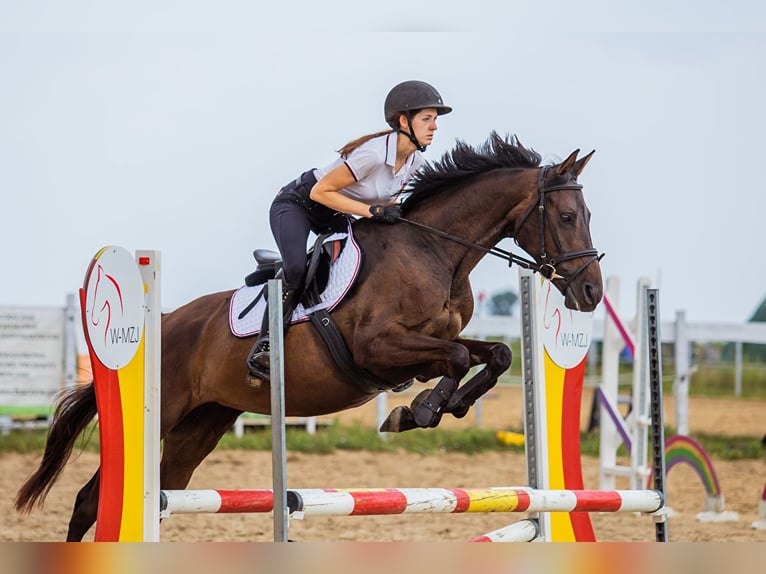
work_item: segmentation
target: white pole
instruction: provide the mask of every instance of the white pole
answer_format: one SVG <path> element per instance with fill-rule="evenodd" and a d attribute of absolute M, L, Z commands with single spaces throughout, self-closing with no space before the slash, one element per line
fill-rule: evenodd
<path fill-rule="evenodd" d="M 740 340 L 735 342 L 735 396 L 739 398 L 742 393 L 743 359 L 743 342 Z"/>
<path fill-rule="evenodd" d="M 676 400 L 676 420 L 677 434 L 687 436 L 689 432 L 688 419 L 688 395 L 691 372 L 690 359 L 690 347 L 688 335 L 688 326 L 685 320 L 685 311 L 677 311 L 675 325 L 675 369 L 674 392 Z"/>
<path fill-rule="evenodd" d="M 606 311 L 604 322 L 604 329 L 602 353 L 602 380 L 600 388 L 605 400 L 616 409 L 618 404 L 619 354 L 625 343 L 621 334 L 615 323 Z M 600 477 L 599 482 L 600 488 L 606 490 L 614 490 L 616 483 L 617 450 L 621 443 L 621 437 L 614 426 L 604 405 L 599 404 L 599 437 Z M 606 295 L 616 314 L 619 307 L 619 277 L 608 277 L 606 283 Z"/>
<path fill-rule="evenodd" d="M 160 251 L 152 250 L 136 250 L 135 255 L 141 277 L 145 287 L 145 313 L 144 336 L 145 355 L 144 394 L 144 512 L 143 541 L 160 541 L 160 444 L 161 426 L 160 422 L 161 398 L 161 310 Z"/>
<path fill-rule="evenodd" d="M 638 280 L 637 294 L 636 323 L 634 346 L 632 392 L 632 422 L 629 426 L 632 430 L 630 489 L 641 490 L 650 472 L 647 465 L 648 455 L 648 429 L 651 423 L 648 362 L 647 347 L 648 327 L 646 317 L 646 292 L 649 287 L 649 281 L 646 277 Z"/>
<path fill-rule="evenodd" d="M 486 338 L 485 329 L 484 329 L 486 313 L 486 295 L 482 292 L 479 296 L 479 311 L 478 316 L 480 320 L 479 323 L 477 335 L 477 339 L 484 341 Z M 476 401 L 473 409 L 476 423 L 476 428 L 481 430 L 482 426 L 483 417 L 482 406 L 482 399 L 480 396 Z"/>
<path fill-rule="evenodd" d="M 64 389 L 69 390 L 74 388 L 77 378 L 77 347 L 76 342 L 77 336 L 77 332 L 75 328 L 79 308 L 74 294 L 70 293 L 66 298 L 65 320 L 64 333 Z"/>
<path fill-rule="evenodd" d="M 383 439 L 387 439 L 387 433 L 381 432 L 379 429 L 387 417 L 388 409 L 387 392 L 382 392 L 377 395 L 375 400 L 376 414 L 376 419 L 378 436 Z"/>

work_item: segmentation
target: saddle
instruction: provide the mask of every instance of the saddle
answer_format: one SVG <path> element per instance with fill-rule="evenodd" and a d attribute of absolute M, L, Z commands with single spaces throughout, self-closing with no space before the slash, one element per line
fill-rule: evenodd
<path fill-rule="evenodd" d="M 307 254 L 307 269 L 304 293 L 298 295 L 298 301 L 302 301 L 304 295 L 309 288 L 315 290 L 319 293 L 324 292 L 328 284 L 331 266 L 337 261 L 346 244 L 347 237 L 326 241 L 331 234 L 327 233 L 318 237 L 315 244 Z M 266 298 L 267 289 L 265 284 L 269 280 L 281 277 L 282 262 L 280 254 L 274 251 L 265 249 L 257 249 L 253 251 L 253 256 L 256 262 L 256 269 L 245 277 L 245 286 L 250 287 L 263 286 L 257 297 L 248 305 L 237 314 L 237 319 L 241 320 L 255 307 L 262 297 Z"/>
<path fill-rule="evenodd" d="M 331 234 L 326 234 L 318 237 L 317 241 L 308 254 L 307 260 L 310 261 L 318 246 L 320 259 L 314 279 L 319 282 L 319 292 L 323 291 L 327 284 L 330 267 L 338 258 L 346 242 L 346 238 L 332 241 L 325 245 L 324 241 Z M 245 285 L 253 287 L 276 277 L 281 268 L 282 261 L 279 253 L 265 249 L 257 249 L 253 251 L 253 256 L 256 262 L 256 269 L 245 277 Z"/>
<path fill-rule="evenodd" d="M 330 312 L 350 289 L 355 279 L 360 259 L 356 260 L 353 276 L 349 281 L 347 277 L 338 285 L 336 268 L 343 265 L 343 259 L 350 260 L 343 251 L 353 245 L 361 259 L 350 228 L 348 234 L 326 234 L 319 236 L 307 256 L 307 269 L 304 291 L 298 295 L 299 304 L 290 323 L 309 320 L 322 338 L 337 366 L 361 390 L 368 393 L 377 393 L 389 390 L 399 392 L 410 386 L 413 381 L 408 381 L 392 389 L 392 385 L 356 365 L 345 341 Z M 230 323 L 234 334 L 241 337 L 255 334 L 239 332 L 235 329 L 235 322 L 244 318 L 266 297 L 268 280 L 280 277 L 282 268 L 280 255 L 274 251 L 256 248 L 253 253 L 257 266 L 245 279 L 245 286 L 238 291 L 247 290 L 251 293 L 257 290 L 257 295 L 244 307 L 237 302 L 238 295 L 233 296 L 230 311 Z M 334 290 L 343 292 L 336 296 L 328 296 L 326 292 Z"/>

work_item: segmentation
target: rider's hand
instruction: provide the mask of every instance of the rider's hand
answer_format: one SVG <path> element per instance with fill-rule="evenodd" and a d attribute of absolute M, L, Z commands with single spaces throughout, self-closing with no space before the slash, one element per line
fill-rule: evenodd
<path fill-rule="evenodd" d="M 395 223 L 401 217 L 401 207 L 397 204 L 391 204 L 387 205 L 374 205 L 370 206 L 369 211 L 373 220 L 388 223 Z"/>

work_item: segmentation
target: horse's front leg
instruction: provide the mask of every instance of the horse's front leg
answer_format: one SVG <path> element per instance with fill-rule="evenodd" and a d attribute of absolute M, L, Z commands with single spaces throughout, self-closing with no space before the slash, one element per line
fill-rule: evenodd
<path fill-rule="evenodd" d="M 399 432 L 416 428 L 425 428 L 437 426 L 452 395 L 458 388 L 459 383 L 472 366 L 472 358 L 469 349 L 459 342 L 448 341 L 417 333 L 403 332 L 398 336 L 379 337 L 356 355 L 358 363 L 363 367 L 372 370 L 386 370 L 428 366 L 426 372 L 431 376 L 445 375 L 433 389 L 424 390 L 414 399 L 409 407 L 400 406 L 393 410 L 381 426 L 381 432 Z"/>
<path fill-rule="evenodd" d="M 457 418 L 461 418 L 466 415 L 470 407 L 496 384 L 498 377 L 510 367 L 512 356 L 510 349 L 507 345 L 500 343 L 466 339 L 458 339 L 457 342 L 463 345 L 470 351 L 472 365 L 485 364 L 484 368 L 454 392 L 450 397 L 444 411 L 452 414 Z"/>

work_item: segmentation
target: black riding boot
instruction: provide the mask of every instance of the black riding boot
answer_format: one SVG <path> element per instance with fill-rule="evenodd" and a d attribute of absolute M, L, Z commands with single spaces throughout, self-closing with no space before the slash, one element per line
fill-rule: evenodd
<path fill-rule="evenodd" d="M 262 327 L 258 338 L 250 351 L 247 362 L 249 372 L 252 376 L 262 380 L 268 380 L 270 377 L 270 349 L 269 326 L 269 309 L 267 305 L 262 321 Z M 293 312 L 297 304 L 296 290 L 291 288 L 285 284 L 282 291 L 282 309 L 284 330 L 287 330 Z"/>

